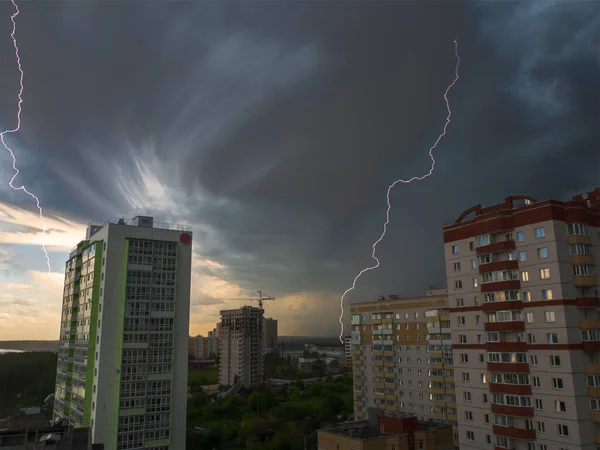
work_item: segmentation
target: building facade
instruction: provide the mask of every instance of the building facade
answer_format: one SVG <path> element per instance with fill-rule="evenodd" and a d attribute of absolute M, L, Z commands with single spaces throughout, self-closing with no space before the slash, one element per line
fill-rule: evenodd
<path fill-rule="evenodd" d="M 221 349 L 219 369 L 219 384 L 226 386 L 230 386 L 240 383 L 245 386 L 252 386 L 263 382 L 263 325 L 264 311 L 260 308 L 245 306 L 238 309 L 221 311 L 221 322 L 220 337 Z"/>
<path fill-rule="evenodd" d="M 218 339 L 215 334 L 215 330 L 208 332 L 206 337 L 200 335 L 193 337 L 189 338 L 190 345 L 190 349 L 189 353 L 196 359 L 209 359 L 211 356 L 218 355 Z"/>
<path fill-rule="evenodd" d="M 438 424 L 420 421 L 414 415 L 388 412 L 370 408 L 367 415 L 367 419 L 343 423 L 331 428 L 318 431 L 318 450 L 356 450 L 360 449 L 371 450 L 453 450 L 453 428 L 448 424 Z"/>
<path fill-rule="evenodd" d="M 345 366 L 349 368 L 353 367 L 352 366 L 352 340 L 351 336 L 347 336 L 345 337 L 344 338 L 344 356 Z"/>
<path fill-rule="evenodd" d="M 107 450 L 147 448 L 158 450 L 185 448 L 186 401 L 192 234 L 186 227 L 156 224 L 151 217 L 137 217 L 131 221 L 120 219 L 116 222 L 88 226 L 86 238 L 71 253 L 66 266 L 54 408 L 54 418 L 67 418 L 74 426 L 91 427 L 93 442 L 102 442 Z"/>
<path fill-rule="evenodd" d="M 525 450 L 596 450 L 600 443 L 600 305 L 597 275 L 599 268 L 595 257 L 600 249 L 600 188 L 588 194 L 574 197 L 571 202 L 539 201 L 525 196 L 507 197 L 503 203 L 485 208 L 478 205 L 464 212 L 454 224 L 444 228 L 445 253 L 455 369 L 460 448 L 465 450 L 487 448 Z"/>
<path fill-rule="evenodd" d="M 263 318 L 263 352 L 268 353 L 276 350 L 278 343 L 278 321 L 274 319 L 270 318 Z"/>
<path fill-rule="evenodd" d="M 406 413 L 414 415 L 421 420 L 430 420 L 455 426 L 456 419 L 452 356 L 449 350 L 449 331 L 447 322 L 441 324 L 436 319 L 442 318 L 447 304 L 446 289 L 429 290 L 424 297 L 401 299 L 397 296 L 382 297 L 376 301 L 351 304 L 351 328 L 353 367 L 354 413 L 357 420 L 365 419 L 369 408 L 378 408 L 390 413 Z"/>

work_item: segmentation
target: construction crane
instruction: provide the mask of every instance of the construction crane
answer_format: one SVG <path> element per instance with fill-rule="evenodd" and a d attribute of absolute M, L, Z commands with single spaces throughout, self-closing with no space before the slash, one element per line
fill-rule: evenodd
<path fill-rule="evenodd" d="M 276 299 L 273 297 L 264 297 L 262 293 L 262 291 L 257 291 L 260 297 L 256 298 L 234 298 L 222 299 L 220 300 L 231 301 L 257 301 L 260 309 L 263 309 L 263 301 L 273 301 Z"/>

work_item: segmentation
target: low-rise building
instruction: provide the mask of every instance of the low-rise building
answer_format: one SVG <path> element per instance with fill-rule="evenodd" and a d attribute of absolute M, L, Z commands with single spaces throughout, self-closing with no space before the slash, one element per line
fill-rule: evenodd
<path fill-rule="evenodd" d="M 44 449 L 79 450 L 103 450 L 105 445 L 98 443 L 92 445 L 91 441 L 90 428 L 85 427 L 79 428 L 75 428 L 67 426 L 54 426 L 37 429 L 13 429 L 0 431 L 0 448 L 5 449 L 21 450 L 26 448 L 31 450 Z"/>
<path fill-rule="evenodd" d="M 318 450 L 451 450 L 454 446 L 452 425 L 420 421 L 413 415 L 398 413 L 393 414 L 379 409 L 371 408 L 368 412 L 368 419 L 342 423 L 333 428 L 318 431 Z"/>

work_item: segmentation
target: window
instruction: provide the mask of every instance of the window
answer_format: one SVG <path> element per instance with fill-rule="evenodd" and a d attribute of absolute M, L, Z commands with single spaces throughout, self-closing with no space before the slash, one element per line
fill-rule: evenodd
<path fill-rule="evenodd" d="M 528 341 L 528 343 L 531 344 L 535 344 L 535 335 L 534 335 L 530 333 L 527 335 Z"/>
<path fill-rule="evenodd" d="M 531 366 L 538 366 L 538 360 L 537 355 L 530 355 L 530 362 Z"/>
<path fill-rule="evenodd" d="M 546 311 L 545 314 L 545 321 L 548 323 L 553 323 L 556 321 L 555 318 L 555 312 L 553 311 Z"/>
<path fill-rule="evenodd" d="M 487 384 L 487 375 L 486 373 L 482 373 L 481 376 L 481 383 L 483 384 Z"/>
<path fill-rule="evenodd" d="M 506 427 L 508 424 L 508 417 L 505 415 L 494 414 L 494 425 L 496 425 Z"/>
<path fill-rule="evenodd" d="M 566 403 L 563 401 L 556 400 L 554 403 L 555 405 L 555 411 L 559 413 L 566 413 Z"/>
<path fill-rule="evenodd" d="M 484 420 L 485 424 L 489 424 L 490 422 L 489 414 L 484 414 Z"/>
<path fill-rule="evenodd" d="M 534 313 L 532 312 L 527 312 L 526 315 L 526 322 L 529 323 L 533 323 L 534 321 Z"/>
<path fill-rule="evenodd" d="M 572 224 L 567 224 L 567 232 L 569 236 L 577 235 L 588 236 L 589 234 L 589 230 L 586 224 L 580 223 L 570 223 Z"/>
<path fill-rule="evenodd" d="M 569 246 L 570 254 L 571 255 L 591 255 L 592 253 L 592 246 L 588 244 L 572 244 Z"/>
<path fill-rule="evenodd" d="M 532 377 L 532 383 L 533 387 L 539 388 L 540 386 L 540 378 L 538 377 Z"/>
<path fill-rule="evenodd" d="M 545 433 L 545 423 L 543 422 L 539 422 L 538 420 L 537 425 L 537 429 L 539 433 Z"/>
<path fill-rule="evenodd" d="M 466 383 L 470 382 L 470 373 L 466 372 L 463 372 L 462 375 L 462 381 Z"/>
<path fill-rule="evenodd" d="M 476 288 L 478 287 L 478 278 L 476 277 L 474 278 L 473 279 L 473 287 Z"/>
<path fill-rule="evenodd" d="M 473 419 L 473 415 L 471 411 L 465 411 L 465 420 L 468 421 L 472 421 Z"/>
<path fill-rule="evenodd" d="M 456 301 L 456 307 L 464 307 L 464 299 L 462 298 L 457 298 Z"/>
<path fill-rule="evenodd" d="M 451 250 L 453 255 L 458 255 L 460 252 L 459 246 L 457 245 L 453 245 Z"/>
<path fill-rule="evenodd" d="M 558 424 L 557 429 L 558 427 L 558 435 L 562 437 L 567 437 L 569 436 L 568 425 Z"/>
<path fill-rule="evenodd" d="M 459 343 L 462 344 L 466 344 L 467 342 L 467 336 L 465 335 L 459 335 Z"/>
<path fill-rule="evenodd" d="M 528 282 L 529 280 L 529 276 L 527 271 L 522 271 L 521 274 L 521 281 L 524 282 Z"/>
<path fill-rule="evenodd" d="M 547 333 L 547 343 L 550 344 L 558 344 L 558 337 L 557 333 Z"/>
<path fill-rule="evenodd" d="M 517 234 L 517 241 L 519 242 L 523 242 L 524 240 L 524 232 L 522 231 L 518 231 Z"/>
<path fill-rule="evenodd" d="M 455 289 L 462 289 L 462 280 L 455 280 Z"/>
<path fill-rule="evenodd" d="M 487 235 L 481 235 L 477 237 L 477 245 L 478 247 L 485 246 L 490 244 L 490 238 L 489 234 L 485 234 Z"/>
<path fill-rule="evenodd" d="M 525 251 L 520 251 L 519 254 L 519 261 L 525 261 L 527 260 L 527 256 Z"/>
<path fill-rule="evenodd" d="M 537 249 L 537 257 L 540 259 L 546 259 L 548 255 L 546 247 L 542 247 Z"/>
<path fill-rule="evenodd" d="M 475 259 L 471 260 L 471 267 L 472 269 L 476 269 L 477 265 L 477 263 Z"/>
<path fill-rule="evenodd" d="M 545 280 L 550 278 L 550 269 L 548 268 L 542 268 L 544 269 L 539 269 L 539 273 L 540 277 L 541 280 Z"/>
<path fill-rule="evenodd" d="M 469 242 L 469 247 L 470 251 L 474 251 L 475 249 L 474 242 L 472 241 Z"/>
<path fill-rule="evenodd" d="M 532 301 L 531 300 L 531 293 L 528 291 L 523 291 L 523 301 L 528 302 Z"/>
<path fill-rule="evenodd" d="M 453 271 L 455 272 L 459 272 L 461 271 L 461 267 L 460 262 L 455 262 L 457 263 L 453 263 Z"/>
<path fill-rule="evenodd" d="M 542 299 L 545 300 L 550 300 L 553 298 L 552 294 L 552 290 L 550 289 L 546 289 L 548 290 L 542 290 Z"/>
<path fill-rule="evenodd" d="M 579 264 L 572 266 L 573 277 L 574 276 L 594 276 L 595 274 L 595 266 L 590 264 Z"/>
<path fill-rule="evenodd" d="M 418 312 L 414 312 L 414 318 L 417 319 L 419 318 L 419 312 L 417 311 Z"/>
<path fill-rule="evenodd" d="M 476 315 L 476 325 L 479 326 L 481 325 L 481 317 L 480 315 Z"/>
<path fill-rule="evenodd" d="M 486 334 L 486 338 L 487 342 L 500 342 L 499 333 L 500 332 L 487 332 Z"/>
<path fill-rule="evenodd" d="M 479 263 L 482 265 L 486 264 L 491 263 L 491 254 L 487 253 L 489 254 L 481 254 L 478 256 L 479 260 Z"/>
<path fill-rule="evenodd" d="M 458 326 L 463 326 L 467 323 L 466 322 L 465 316 L 458 316 L 457 318 Z"/>
<path fill-rule="evenodd" d="M 535 237 L 536 239 L 543 238 L 546 236 L 545 233 L 545 228 L 543 227 L 537 227 L 539 228 L 535 228 Z"/>
<path fill-rule="evenodd" d="M 535 399 L 535 409 L 538 410 L 543 410 L 543 403 L 541 399 Z"/>
<path fill-rule="evenodd" d="M 590 405 L 590 409 L 596 411 L 600 410 L 600 399 L 594 398 L 590 398 L 589 401 Z"/>
<path fill-rule="evenodd" d="M 471 392 L 469 391 L 463 391 L 463 401 L 466 402 L 471 402 L 472 400 Z"/>
<path fill-rule="evenodd" d="M 466 433 L 466 437 L 468 441 L 474 441 L 474 432 L 472 431 L 467 431 Z"/>
<path fill-rule="evenodd" d="M 561 378 L 552 378 L 552 388 L 556 390 L 563 390 L 564 388 L 563 379 Z"/>
<path fill-rule="evenodd" d="M 463 363 L 468 363 L 468 354 L 464 353 L 461 353 L 460 356 L 460 362 Z"/>

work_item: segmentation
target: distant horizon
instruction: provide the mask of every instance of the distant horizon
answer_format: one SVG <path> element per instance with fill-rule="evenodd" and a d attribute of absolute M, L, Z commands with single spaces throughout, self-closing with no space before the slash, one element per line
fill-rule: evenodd
<path fill-rule="evenodd" d="M 337 335 L 325 336 L 297 335 L 281 335 L 277 338 L 299 338 L 322 339 L 336 339 L 340 338 Z M 0 346 L 4 343 L 9 343 L 40 342 L 48 343 L 55 342 L 59 342 L 59 339 L 49 340 L 38 340 L 34 339 L 26 340 L 12 340 L 0 340 Z M 196 336 L 190 335 L 191 338 Z"/>

